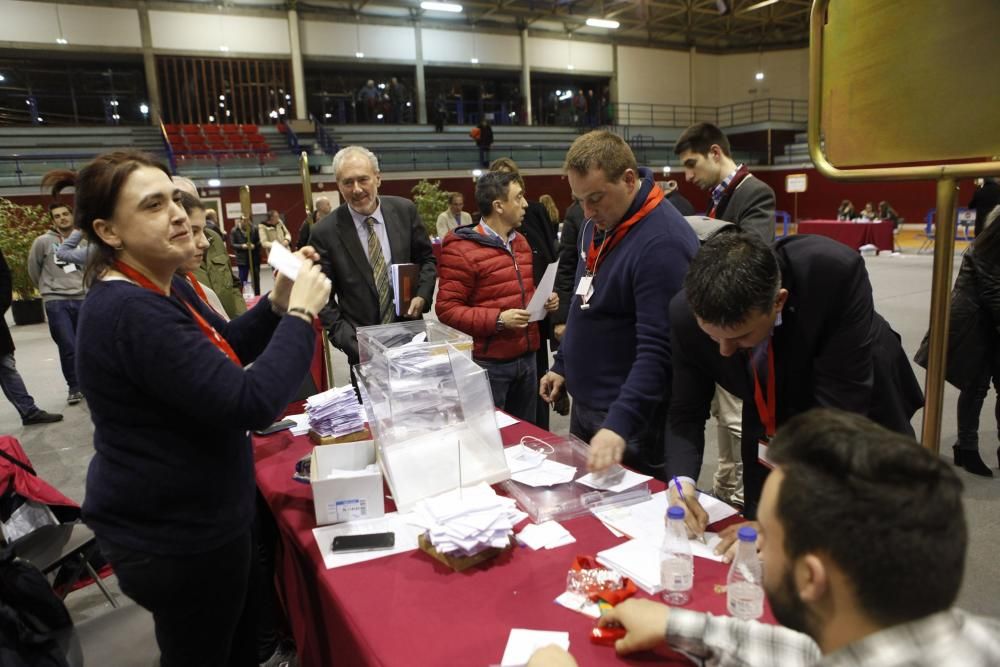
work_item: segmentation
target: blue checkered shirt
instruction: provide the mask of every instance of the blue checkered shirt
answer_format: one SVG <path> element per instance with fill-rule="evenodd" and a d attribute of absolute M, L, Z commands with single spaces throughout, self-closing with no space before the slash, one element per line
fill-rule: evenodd
<path fill-rule="evenodd" d="M 723 181 L 713 188 L 711 192 L 711 197 L 713 201 L 713 207 L 717 207 L 723 197 L 726 190 L 739 170 L 743 165 L 737 165 L 736 169 L 723 179 Z"/>

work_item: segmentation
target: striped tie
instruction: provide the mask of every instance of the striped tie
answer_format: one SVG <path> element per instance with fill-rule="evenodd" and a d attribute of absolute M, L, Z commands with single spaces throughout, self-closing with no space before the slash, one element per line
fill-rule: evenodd
<path fill-rule="evenodd" d="M 394 306 L 389 283 L 389 277 L 382 248 L 374 227 L 377 222 L 375 218 L 369 216 L 365 221 L 368 227 L 368 254 L 378 294 L 380 309 L 380 323 L 391 323 L 394 319 Z"/>

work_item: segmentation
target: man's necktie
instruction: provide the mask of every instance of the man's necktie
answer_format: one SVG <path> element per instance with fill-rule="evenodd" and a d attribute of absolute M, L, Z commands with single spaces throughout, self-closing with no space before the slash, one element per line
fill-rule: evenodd
<path fill-rule="evenodd" d="M 388 272 L 381 244 L 375 230 L 376 218 L 368 217 L 365 221 L 368 227 L 368 254 L 377 290 L 380 307 L 380 323 L 391 323 L 394 319 L 394 306 L 390 288 Z"/>

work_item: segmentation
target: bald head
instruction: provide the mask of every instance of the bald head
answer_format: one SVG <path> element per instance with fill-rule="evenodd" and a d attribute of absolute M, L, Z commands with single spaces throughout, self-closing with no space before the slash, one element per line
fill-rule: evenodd
<path fill-rule="evenodd" d="M 333 206 L 330 200 L 326 196 L 322 197 L 318 197 L 315 201 L 315 209 L 319 215 L 319 219 L 328 215 L 332 212 Z"/>
<path fill-rule="evenodd" d="M 172 179 L 177 188 L 184 192 L 186 192 L 196 198 L 200 197 L 197 188 L 194 183 L 190 178 L 174 175 Z"/>

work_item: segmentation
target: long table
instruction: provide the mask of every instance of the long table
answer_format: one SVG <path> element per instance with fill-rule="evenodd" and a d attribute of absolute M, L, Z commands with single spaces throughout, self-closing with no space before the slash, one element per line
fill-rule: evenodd
<path fill-rule="evenodd" d="M 592 515 L 561 522 L 576 537 L 576 544 L 550 550 L 516 549 L 487 564 L 457 574 L 418 550 L 327 571 L 311 530 L 316 526 L 310 486 L 291 480 L 295 462 L 309 453 L 312 443 L 305 437 L 294 437 L 287 431 L 254 439 L 257 483 L 275 517 L 281 537 L 275 566 L 277 583 L 304 667 L 499 665 L 511 627 L 569 632 L 572 651 L 581 665 L 620 664 L 613 648 L 594 645 L 588 639 L 594 621 L 552 602 L 565 588 L 566 573 L 577 554 L 591 555 L 622 542 Z M 725 583 L 728 566 L 698 557 L 692 601 L 688 608 L 725 615 L 726 597 L 716 586 Z M 517 443 L 523 435 L 544 435 L 544 431 L 523 422 L 501 429 L 504 444 Z M 664 649 L 659 664 L 691 664 L 681 655 Z M 767 609 L 764 620 L 775 622 Z"/>
<path fill-rule="evenodd" d="M 879 252 L 884 251 L 892 252 L 894 247 L 893 226 L 892 221 L 862 222 L 858 223 L 832 220 L 803 220 L 798 223 L 798 234 L 812 234 L 821 235 L 836 240 L 857 250 L 868 244 L 875 245 Z"/>

